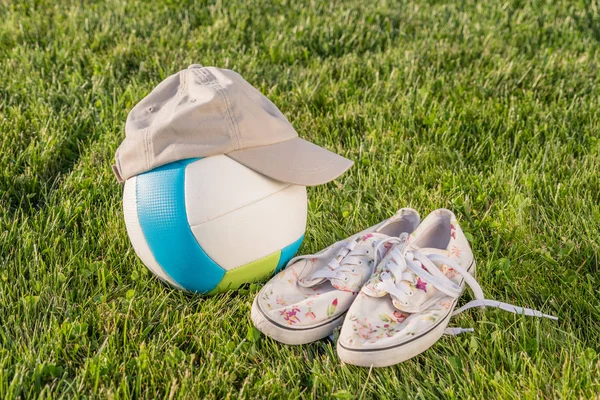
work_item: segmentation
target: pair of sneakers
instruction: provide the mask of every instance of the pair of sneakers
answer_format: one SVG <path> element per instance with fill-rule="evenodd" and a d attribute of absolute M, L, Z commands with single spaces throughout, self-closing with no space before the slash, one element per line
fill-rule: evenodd
<path fill-rule="evenodd" d="M 475 277 L 475 260 L 470 246 L 453 213 L 445 209 L 435 210 L 420 223 L 419 214 L 413 209 L 403 208 L 392 217 L 345 240 L 338 242 L 316 254 L 296 257 L 288 262 L 288 267 L 271 279 L 260 291 L 253 302 L 251 317 L 255 326 L 266 335 L 282 343 L 295 345 L 309 343 L 331 335 L 338 326 L 342 325 L 337 344 L 337 352 L 343 362 L 355 365 L 381 367 L 399 363 L 417 355 L 429 348 L 445 333 L 456 334 L 470 329 L 446 328 L 451 317 L 473 307 L 490 306 L 521 314 L 557 319 L 537 311 L 486 299 Z M 466 283 L 472 289 L 475 299 L 458 309 L 454 310 Z"/>

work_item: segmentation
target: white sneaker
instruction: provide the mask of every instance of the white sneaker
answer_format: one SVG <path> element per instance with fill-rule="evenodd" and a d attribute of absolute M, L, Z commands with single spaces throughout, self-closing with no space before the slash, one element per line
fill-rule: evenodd
<path fill-rule="evenodd" d="M 520 314 L 557 319 L 540 312 L 485 299 L 481 288 L 475 279 L 475 260 L 467 239 L 458 224 L 455 215 L 447 209 L 433 211 L 410 236 L 404 235 L 398 239 L 388 239 L 378 245 L 395 242 L 392 248 L 376 267 L 373 275 L 364 286 L 348 311 L 337 344 L 338 355 L 343 362 L 366 367 L 383 367 L 399 363 L 417 355 L 429 348 L 443 335 L 451 317 L 469 308 L 479 306 L 492 306 Z M 454 309 L 466 283 L 470 286 L 476 299 L 454 312 Z M 455 334 L 473 329 L 450 328 L 446 333 Z"/>
<path fill-rule="evenodd" d="M 284 344 L 303 344 L 312 342 L 330 335 L 343 321 L 343 317 L 363 285 L 372 275 L 376 250 L 381 258 L 391 245 L 386 248 L 377 244 L 392 237 L 398 238 L 403 233 L 410 233 L 418 226 L 420 218 L 415 210 L 405 208 L 398 211 L 393 217 L 333 245 L 316 254 L 296 257 L 288 262 L 288 267 L 271 279 L 260 291 L 253 302 L 251 317 L 255 326 L 266 335 Z"/>

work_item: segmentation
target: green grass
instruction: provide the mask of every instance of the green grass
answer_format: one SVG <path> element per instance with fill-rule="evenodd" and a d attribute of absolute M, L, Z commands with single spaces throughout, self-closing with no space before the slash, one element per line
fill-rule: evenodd
<path fill-rule="evenodd" d="M 296 1 L 141 2 L 137 1 L 58 2 L 40 1 L 0 1 L 0 397 L 231 398 L 579 398 L 600 397 L 600 278 L 598 262 L 600 215 L 600 7 L 598 0 L 373 2 L 360 0 L 303 3 Z M 273 100 L 288 117 L 301 136 L 357 161 L 355 166 L 335 182 L 309 190 L 308 234 L 300 252 L 308 254 L 391 215 L 398 207 L 411 206 L 424 213 L 443 206 L 453 210 L 472 239 L 481 283 L 487 296 L 560 316 L 558 323 L 493 311 L 464 313 L 453 324 L 474 327 L 476 333 L 443 338 L 425 353 L 400 365 L 375 371 L 341 365 L 330 340 L 292 348 L 255 334 L 248 315 L 258 285 L 212 298 L 185 295 L 160 285 L 137 258 L 127 239 L 121 208 L 122 185 L 117 184 L 110 167 L 129 110 L 166 76 L 197 62 L 236 70 Z"/>

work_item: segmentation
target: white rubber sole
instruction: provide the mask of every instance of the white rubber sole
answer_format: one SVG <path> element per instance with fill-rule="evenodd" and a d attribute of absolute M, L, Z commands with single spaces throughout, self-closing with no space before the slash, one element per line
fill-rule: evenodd
<path fill-rule="evenodd" d="M 290 345 L 300 345 L 310 343 L 324 338 L 332 334 L 336 327 L 340 326 L 344 320 L 345 314 L 342 314 L 329 322 L 313 327 L 299 328 L 292 328 L 281 325 L 269 319 L 262 311 L 257 303 L 257 298 L 255 298 L 251 309 L 251 319 L 255 327 L 267 336 L 279 342 Z"/>
<path fill-rule="evenodd" d="M 442 337 L 447 326 L 452 316 L 452 313 L 458 301 L 458 298 L 450 308 L 448 314 L 435 325 L 432 329 L 421 334 L 417 337 L 393 347 L 369 350 L 353 349 L 349 349 L 345 347 L 338 341 L 337 346 L 337 352 L 340 359 L 345 363 L 365 367 L 385 367 L 401 363 L 426 351 Z M 468 271 L 475 277 L 476 271 L 475 260 Z"/>

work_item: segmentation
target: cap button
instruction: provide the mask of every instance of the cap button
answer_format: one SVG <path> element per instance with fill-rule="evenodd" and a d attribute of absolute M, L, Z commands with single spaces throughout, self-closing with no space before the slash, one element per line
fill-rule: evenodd
<path fill-rule="evenodd" d="M 189 69 L 196 68 L 200 68 L 204 67 L 200 64 L 192 64 L 186 68 L 188 68 Z"/>

